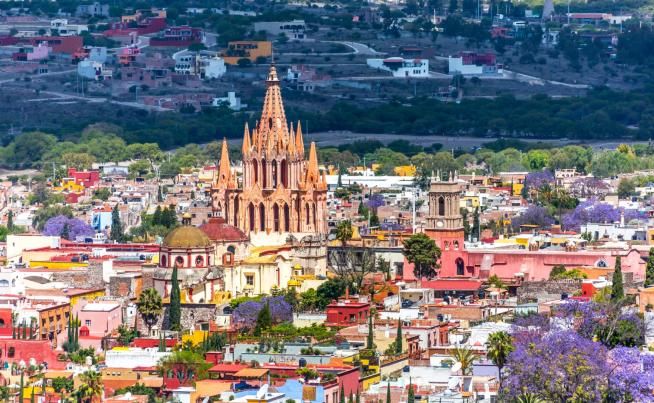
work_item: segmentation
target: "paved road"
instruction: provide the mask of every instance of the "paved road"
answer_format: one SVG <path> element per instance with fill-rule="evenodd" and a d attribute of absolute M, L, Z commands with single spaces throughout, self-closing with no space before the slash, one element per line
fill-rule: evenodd
<path fill-rule="evenodd" d="M 58 71 L 45 73 L 38 75 L 32 75 L 29 77 L 35 80 L 44 77 L 69 74 L 76 71 L 76 69 L 70 69 L 68 70 Z M 0 85 L 11 82 L 15 82 L 16 81 L 16 77 L 15 77 L 11 79 L 0 80 Z"/>
<path fill-rule="evenodd" d="M 134 102 L 128 102 L 112 100 L 102 97 L 85 97 L 77 95 L 65 93 L 50 91 L 43 91 L 40 93 L 50 95 L 56 97 L 61 100 L 71 100 L 84 101 L 92 103 L 98 103 L 109 102 L 113 104 L 125 106 L 152 111 L 170 111 L 170 109 L 163 108 L 158 106 L 154 106 L 146 105 Z M 52 98 L 49 98 L 45 100 L 52 100 Z"/>

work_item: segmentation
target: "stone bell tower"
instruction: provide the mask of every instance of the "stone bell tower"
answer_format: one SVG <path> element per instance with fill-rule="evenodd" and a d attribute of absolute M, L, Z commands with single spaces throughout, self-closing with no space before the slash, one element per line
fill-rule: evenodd
<path fill-rule="evenodd" d="M 442 253 L 440 263 L 441 267 L 438 273 L 438 277 L 469 277 L 473 275 L 474 269 L 467 270 L 465 263 L 466 257 L 464 241 L 464 234 L 463 219 L 460 213 L 460 205 L 461 185 L 458 180 L 457 173 L 442 174 L 439 172 L 431 182 L 429 192 L 429 211 L 426 221 L 425 233 L 436 242 Z"/>

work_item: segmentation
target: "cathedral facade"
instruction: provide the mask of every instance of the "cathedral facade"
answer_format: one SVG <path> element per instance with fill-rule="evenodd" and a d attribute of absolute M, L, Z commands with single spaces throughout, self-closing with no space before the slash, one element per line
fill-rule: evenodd
<path fill-rule="evenodd" d="M 211 190 L 212 210 L 215 217 L 221 217 L 229 224 L 238 228 L 248 235 L 259 234 L 311 233 L 324 235 L 327 231 L 327 185 L 325 175 L 319 171 L 316 144 L 311 142 L 307 161 L 301 125 L 287 124 L 281 93 L 280 82 L 273 65 L 266 81 L 267 87 L 261 116 L 252 130 L 245 125 L 242 148 L 242 176 L 239 182 L 230 164 L 226 139 L 223 143 L 218 173 Z"/>

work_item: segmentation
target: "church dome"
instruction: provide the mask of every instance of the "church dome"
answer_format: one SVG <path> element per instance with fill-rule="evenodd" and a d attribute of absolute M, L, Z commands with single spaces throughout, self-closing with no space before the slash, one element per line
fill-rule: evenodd
<path fill-rule="evenodd" d="M 227 224 L 223 218 L 214 217 L 209 219 L 209 221 L 199 227 L 212 241 L 223 241 L 238 242 L 247 240 L 247 235 L 237 227 Z"/>
<path fill-rule="evenodd" d="M 172 248 L 204 248 L 211 245 L 211 241 L 207 235 L 203 231 L 196 227 L 188 225 L 184 225 L 176 228 L 169 233 L 165 238 L 162 245 L 163 247 Z"/>

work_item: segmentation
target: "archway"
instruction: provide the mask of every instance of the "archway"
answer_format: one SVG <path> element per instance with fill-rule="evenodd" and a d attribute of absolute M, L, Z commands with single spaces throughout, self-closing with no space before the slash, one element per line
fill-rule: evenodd
<path fill-rule="evenodd" d="M 290 230 L 290 209 L 287 203 L 284 206 L 284 230 L 285 232 L 289 232 Z"/>
<path fill-rule="evenodd" d="M 460 258 L 457 258 L 455 262 L 457 275 L 459 276 L 463 276 L 464 274 L 464 263 L 463 259 L 459 257 Z"/>
<path fill-rule="evenodd" d="M 265 216 L 265 211 L 264 204 L 262 203 L 260 203 L 259 208 L 259 221 L 260 225 L 259 227 L 260 231 L 265 231 L 266 227 Z"/>
<path fill-rule="evenodd" d="M 261 166 L 262 184 L 262 188 L 266 189 L 267 187 L 268 189 L 267 172 L 267 163 L 265 159 L 262 159 L 261 162 Z"/>
<path fill-rule="evenodd" d="M 281 181 L 282 185 L 286 188 L 288 188 L 288 165 L 286 159 L 281 160 Z"/>
<path fill-rule="evenodd" d="M 254 183 L 257 183 L 258 185 L 259 179 L 259 164 L 257 160 L 255 158 L 252 162 L 253 167 Z"/>
<path fill-rule="evenodd" d="M 255 210 L 254 206 L 251 202 L 248 206 L 248 212 L 249 230 L 254 232 L 255 228 Z"/>
<path fill-rule="evenodd" d="M 274 204 L 273 207 L 273 227 L 275 232 L 279 232 L 280 228 L 280 220 L 279 213 L 280 213 L 278 204 Z"/>
<path fill-rule="evenodd" d="M 444 197 L 440 196 L 438 200 L 438 215 L 440 216 L 444 216 L 445 214 L 445 201 Z"/>
<path fill-rule="evenodd" d="M 239 198 L 237 197 L 235 197 L 233 203 L 233 221 L 232 225 L 239 227 L 238 223 L 239 211 Z"/>
<path fill-rule="evenodd" d="M 277 189 L 278 183 L 278 168 L 277 161 L 273 159 L 271 166 L 272 187 Z"/>

